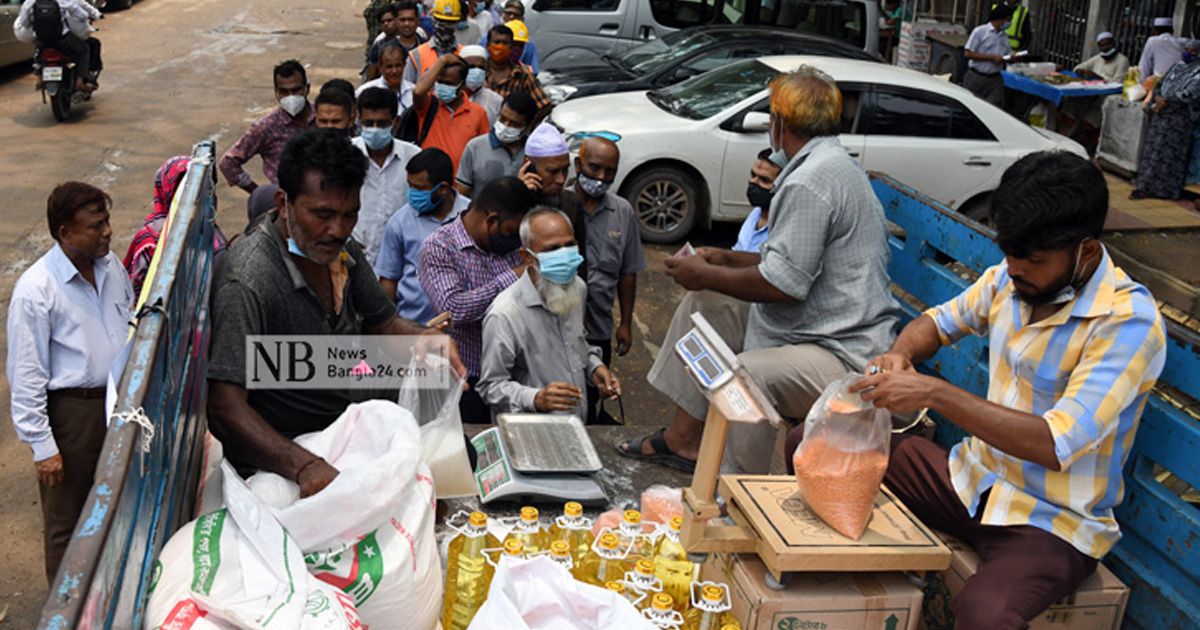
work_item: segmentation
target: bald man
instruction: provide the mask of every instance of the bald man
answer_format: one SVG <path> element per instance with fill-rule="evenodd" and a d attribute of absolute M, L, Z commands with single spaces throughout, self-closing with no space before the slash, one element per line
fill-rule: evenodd
<path fill-rule="evenodd" d="M 577 177 L 573 191 L 586 226 L 586 258 L 589 264 L 586 277 L 588 288 L 585 322 L 588 343 L 601 349 L 604 365 L 611 365 L 614 333 L 613 305 L 615 297 L 620 306 L 620 319 L 615 328 L 616 352 L 623 357 L 631 348 L 633 315 L 638 271 L 645 269 L 645 260 L 640 238 L 639 224 L 630 203 L 609 190 L 618 170 L 620 155 L 617 145 L 609 139 L 591 136 L 583 141 L 574 162 Z M 597 413 L 599 398 L 595 389 L 589 387 L 589 424 L 612 424 L 616 422 L 606 413 Z"/>

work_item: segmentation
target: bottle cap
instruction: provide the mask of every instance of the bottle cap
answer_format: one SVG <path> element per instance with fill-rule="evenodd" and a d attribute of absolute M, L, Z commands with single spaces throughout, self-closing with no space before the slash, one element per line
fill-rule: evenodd
<path fill-rule="evenodd" d="M 617 593 L 624 594 L 626 590 L 625 586 L 622 582 L 616 581 L 609 581 L 605 583 L 605 587 L 609 590 Z"/>
<path fill-rule="evenodd" d="M 574 518 L 582 516 L 583 512 L 582 504 L 572 501 L 564 504 L 564 515 L 568 517 Z"/>
<path fill-rule="evenodd" d="M 701 594 L 704 600 L 711 602 L 721 602 L 724 598 L 724 590 L 722 587 L 715 585 L 707 585 L 702 588 Z"/>
<path fill-rule="evenodd" d="M 642 519 L 640 511 L 630 509 L 624 512 L 624 522 L 630 524 L 640 524 Z"/>
<path fill-rule="evenodd" d="M 469 517 L 469 523 L 472 527 L 481 528 L 486 527 L 488 523 L 488 519 L 487 515 L 479 511 L 472 511 Z"/>
<path fill-rule="evenodd" d="M 741 630 L 741 626 L 738 624 L 732 623 L 728 623 L 721 626 L 720 630 Z"/>
<path fill-rule="evenodd" d="M 645 559 L 638 559 L 635 565 L 635 571 L 640 574 L 645 575 L 653 576 L 655 572 L 655 566 L 652 561 Z"/>
<path fill-rule="evenodd" d="M 550 546 L 551 555 L 558 557 L 565 557 L 570 555 L 570 546 L 568 542 L 564 540 L 557 540 L 552 542 Z"/>
<path fill-rule="evenodd" d="M 659 611 L 666 611 L 673 608 L 674 602 L 672 596 L 666 593 L 657 593 L 652 597 L 651 604 L 652 608 Z"/>
<path fill-rule="evenodd" d="M 524 554 L 524 544 L 520 539 L 514 538 L 510 538 L 504 542 L 504 553 L 507 555 L 517 556 Z"/>
<path fill-rule="evenodd" d="M 672 530 L 676 532 L 680 531 L 682 527 L 682 516 L 675 516 L 671 518 L 669 525 Z"/>
<path fill-rule="evenodd" d="M 539 513 L 536 507 L 529 506 L 521 507 L 520 514 L 520 519 L 524 522 L 536 522 L 539 518 Z"/>
<path fill-rule="evenodd" d="M 618 548 L 620 544 L 620 540 L 616 534 L 612 532 L 605 532 L 599 539 L 599 545 L 602 549 L 609 550 L 614 550 Z"/>

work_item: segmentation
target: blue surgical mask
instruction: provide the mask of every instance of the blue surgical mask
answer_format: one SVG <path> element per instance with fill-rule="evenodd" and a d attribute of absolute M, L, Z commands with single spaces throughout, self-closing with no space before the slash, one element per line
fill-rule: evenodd
<path fill-rule="evenodd" d="M 467 88 L 472 91 L 475 91 L 482 87 L 485 81 L 486 76 L 486 72 L 484 68 L 473 67 L 468 70 L 465 82 Z"/>
<path fill-rule="evenodd" d="M 287 245 L 289 253 L 298 256 L 298 257 L 307 259 L 307 256 L 299 246 L 297 242 L 292 238 L 288 237 L 287 241 Z"/>
<path fill-rule="evenodd" d="M 570 245 L 555 250 L 535 254 L 539 264 L 539 273 L 552 283 L 564 285 L 571 283 L 579 267 L 584 260 L 580 254 L 576 245 Z"/>
<path fill-rule="evenodd" d="M 487 6 L 486 2 L 477 2 L 475 5 L 475 9 L 477 14 L 481 14 L 487 11 Z"/>
<path fill-rule="evenodd" d="M 385 148 L 392 144 L 393 140 L 391 130 L 385 127 L 364 127 L 361 131 L 361 136 L 368 149 L 377 151 Z"/>
<path fill-rule="evenodd" d="M 438 82 L 435 86 L 435 93 L 438 100 L 445 104 L 450 104 L 458 97 L 459 87 L 458 85 L 451 85 Z"/>
<path fill-rule="evenodd" d="M 441 188 L 442 184 L 440 184 L 429 190 L 420 190 L 410 187 L 407 189 L 407 197 L 409 205 L 421 216 L 435 210 L 438 204 L 433 198 L 433 194 Z"/>

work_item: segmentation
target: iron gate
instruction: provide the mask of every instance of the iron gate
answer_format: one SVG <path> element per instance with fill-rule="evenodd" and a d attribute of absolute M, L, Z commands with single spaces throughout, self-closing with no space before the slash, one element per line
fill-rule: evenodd
<path fill-rule="evenodd" d="M 1034 21 L 1032 32 L 1035 42 L 1034 51 L 1047 61 L 1051 61 L 1063 67 L 1072 68 L 1080 62 L 1087 31 L 1087 18 L 1090 4 L 1089 0 L 1055 0 L 1051 2 L 1038 2 L 1031 13 L 1031 17 Z"/>
<path fill-rule="evenodd" d="M 1176 0 L 1115 0 L 1112 7 L 1112 12 L 1109 22 L 1110 30 L 1115 36 L 1118 49 L 1128 57 L 1133 65 L 1138 64 L 1146 40 L 1152 35 L 1153 21 L 1156 17 L 1173 16 Z M 1179 28 L 1175 34 L 1180 34 Z"/>

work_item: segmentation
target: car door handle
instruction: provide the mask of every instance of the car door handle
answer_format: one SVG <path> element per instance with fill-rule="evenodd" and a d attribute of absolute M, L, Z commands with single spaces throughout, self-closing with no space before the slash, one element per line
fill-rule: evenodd
<path fill-rule="evenodd" d="M 963 164 L 969 166 L 988 167 L 992 165 L 992 162 L 979 157 L 971 157 L 965 160 L 964 160 Z"/>
<path fill-rule="evenodd" d="M 604 35 L 618 35 L 620 26 L 618 23 L 605 23 L 600 26 L 597 33 Z"/>
<path fill-rule="evenodd" d="M 640 38 L 647 40 L 655 39 L 655 31 L 654 27 L 647 25 L 643 25 L 640 30 Z"/>
<path fill-rule="evenodd" d="M 860 157 L 861 153 L 857 151 L 848 151 L 848 155 L 853 158 L 857 158 Z"/>

